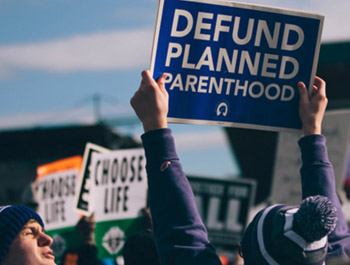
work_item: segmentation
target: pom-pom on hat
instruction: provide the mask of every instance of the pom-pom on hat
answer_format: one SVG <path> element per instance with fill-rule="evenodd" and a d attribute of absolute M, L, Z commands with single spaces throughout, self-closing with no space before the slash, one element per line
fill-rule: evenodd
<path fill-rule="evenodd" d="M 42 220 L 38 214 L 29 208 L 25 206 L 7 206 L 0 206 L 0 264 L 7 254 L 11 244 L 16 237 L 18 233 L 25 224 L 31 219 L 36 220 L 44 229 L 44 225 Z"/>
<path fill-rule="evenodd" d="M 305 199 L 298 208 L 284 205 L 273 205 L 262 210 L 256 215 L 245 231 L 241 245 L 241 249 L 244 259 L 245 265 L 301 265 L 305 264 L 312 265 L 321 265 L 325 264 L 328 240 L 327 235 L 333 231 L 336 225 L 337 217 L 337 210 L 328 198 L 321 196 L 312 196 Z"/>

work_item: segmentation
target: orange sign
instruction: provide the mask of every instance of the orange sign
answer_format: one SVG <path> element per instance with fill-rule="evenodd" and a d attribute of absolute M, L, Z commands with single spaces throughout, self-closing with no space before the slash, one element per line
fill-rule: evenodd
<path fill-rule="evenodd" d="M 46 175 L 53 173 L 55 173 L 67 170 L 71 170 L 75 169 L 80 170 L 82 166 L 82 156 L 75 156 L 67 158 L 59 160 L 58 160 L 54 162 L 42 165 L 38 167 L 37 168 L 37 180 Z"/>

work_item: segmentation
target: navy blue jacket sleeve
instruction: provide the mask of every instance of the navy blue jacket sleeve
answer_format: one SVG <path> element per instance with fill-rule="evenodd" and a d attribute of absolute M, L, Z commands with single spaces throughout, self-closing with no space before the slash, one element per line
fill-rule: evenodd
<path fill-rule="evenodd" d="M 350 232 L 346 223 L 346 221 L 342 212 L 340 202 L 336 193 L 335 180 L 333 167 L 329 160 L 325 137 L 321 135 L 310 135 L 300 139 L 299 144 L 302 156 L 302 166 L 300 171 L 302 184 L 302 195 L 304 200 L 307 196 L 322 195 L 328 197 L 334 204 L 338 211 L 338 219 L 336 228 L 328 237 L 329 244 L 327 257 L 339 257 L 349 259 L 350 257 Z"/>
<path fill-rule="evenodd" d="M 208 239 L 206 229 L 202 222 L 196 207 L 194 196 L 190 185 L 184 173 L 175 149 L 175 144 L 170 129 L 160 129 L 145 133 L 142 137 L 147 162 L 146 167 L 148 177 L 149 195 L 154 234 L 158 253 L 160 257 L 161 264 L 166 265 L 172 264 L 177 265 L 221 265 L 220 261 Z"/>

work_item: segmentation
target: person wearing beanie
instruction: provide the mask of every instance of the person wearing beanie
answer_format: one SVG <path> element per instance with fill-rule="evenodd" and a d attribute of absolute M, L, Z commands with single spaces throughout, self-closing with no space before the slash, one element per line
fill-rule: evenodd
<path fill-rule="evenodd" d="M 54 265 L 56 264 L 54 260 L 53 251 L 49 248 L 53 241 L 51 237 L 45 234 L 43 221 L 37 213 L 25 206 L 13 206 L 9 205 L 7 206 L 0 206 L 0 265 Z"/>
<path fill-rule="evenodd" d="M 337 214 L 337 209 L 327 197 L 318 195 L 306 198 L 299 207 L 293 207 L 285 205 L 273 205 L 262 210 L 257 214 L 246 230 L 241 245 L 241 251 L 246 265 L 265 264 L 295 264 L 324 265 L 326 259 L 328 238 L 326 237 L 336 228 Z"/>
<path fill-rule="evenodd" d="M 315 77 L 313 90 L 309 98 L 307 89 L 304 83 L 298 82 L 300 98 L 299 114 L 303 125 L 302 130 L 304 135 L 299 142 L 302 154 L 302 166 L 301 170 L 303 202 L 297 207 L 278 205 L 271 206 L 258 213 L 245 232 L 242 244 L 243 259 L 246 265 L 280 265 L 284 264 L 293 265 L 303 264 L 318 265 L 325 264 L 329 258 L 350 259 L 350 234 L 340 207 L 340 203 L 335 191 L 334 171 L 328 157 L 325 138 L 321 133 L 321 126 L 327 103 L 325 90 L 326 84 L 321 78 Z M 209 241 L 206 229 L 199 215 L 192 190 L 184 172 L 176 152 L 174 139 L 171 131 L 167 126 L 168 100 L 168 94 L 165 88 L 165 73 L 154 81 L 149 70 L 144 70 L 142 74 L 142 81 L 139 88 L 135 93 L 130 102 L 135 112 L 141 121 L 145 132 L 141 137 L 145 151 L 148 180 L 150 209 L 152 216 L 154 236 L 161 264 L 168 265 L 221 265 L 220 260 L 213 246 Z"/>
<path fill-rule="evenodd" d="M 299 83 L 300 103 L 299 111 L 303 126 L 302 131 L 304 135 L 298 142 L 301 152 L 302 166 L 300 170 L 302 189 L 302 199 L 306 200 L 311 196 L 320 195 L 328 198 L 337 211 L 336 218 L 331 218 L 332 222 L 328 223 L 325 220 L 331 221 L 315 212 L 307 218 L 303 218 L 301 222 L 292 224 L 298 234 L 306 241 L 304 246 L 315 245 L 313 241 L 320 242 L 321 235 L 329 235 L 323 239 L 324 241 L 324 258 L 317 258 L 310 260 L 307 257 L 309 253 L 322 253 L 322 244 L 315 249 L 296 249 L 307 259 L 297 262 L 295 259 L 297 256 L 295 252 L 286 252 L 284 256 L 295 255 L 282 261 L 275 255 L 268 250 L 263 250 L 265 263 L 260 264 L 325 264 L 325 261 L 337 259 L 350 261 L 350 232 L 342 211 L 340 202 L 336 192 L 334 171 L 332 165 L 329 160 L 326 144 L 326 138 L 321 133 L 321 127 L 324 114 L 327 105 L 327 101 L 325 89 L 326 85 L 322 79 L 316 77 L 314 89 L 309 100 L 308 93 L 304 84 Z M 266 209 L 256 215 L 254 219 L 248 226 L 246 230 L 241 244 L 242 248 L 241 250 L 246 265 L 256 265 L 260 261 L 262 250 L 258 244 L 256 248 L 252 249 L 251 245 L 259 230 L 256 229 L 256 225 L 262 213 L 267 211 Z M 315 226 L 318 215 L 324 221 L 323 225 L 333 224 L 326 229 Z M 317 235 L 319 231 L 325 231 L 317 237 L 310 237 L 310 235 Z M 269 215 L 270 219 L 276 208 Z M 276 249 L 270 246 L 272 251 Z M 260 232 L 266 229 L 263 227 Z M 270 262 L 266 263 L 267 258 Z M 272 239 L 268 239 L 272 243 Z M 272 260 L 268 257 L 271 256 Z"/>

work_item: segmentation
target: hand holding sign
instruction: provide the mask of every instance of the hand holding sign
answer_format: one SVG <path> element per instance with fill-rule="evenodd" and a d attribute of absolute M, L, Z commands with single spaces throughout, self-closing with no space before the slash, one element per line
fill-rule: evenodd
<path fill-rule="evenodd" d="M 303 125 L 302 130 L 304 135 L 321 134 L 321 126 L 328 100 L 326 96 L 326 85 L 325 81 L 318 77 L 315 77 L 313 89 L 310 97 L 309 97 L 307 89 L 304 83 L 300 82 L 299 81 L 298 86 L 300 97 L 300 101 L 299 112 L 301 120 Z"/>
<path fill-rule="evenodd" d="M 136 113 L 139 118 L 143 124 L 144 130 L 145 132 L 156 129 L 165 128 L 167 127 L 168 100 L 168 94 L 164 86 L 166 75 L 160 76 L 156 82 L 148 70 L 142 71 L 142 80 L 140 86 L 138 90 L 133 97 L 130 102 Z"/>

